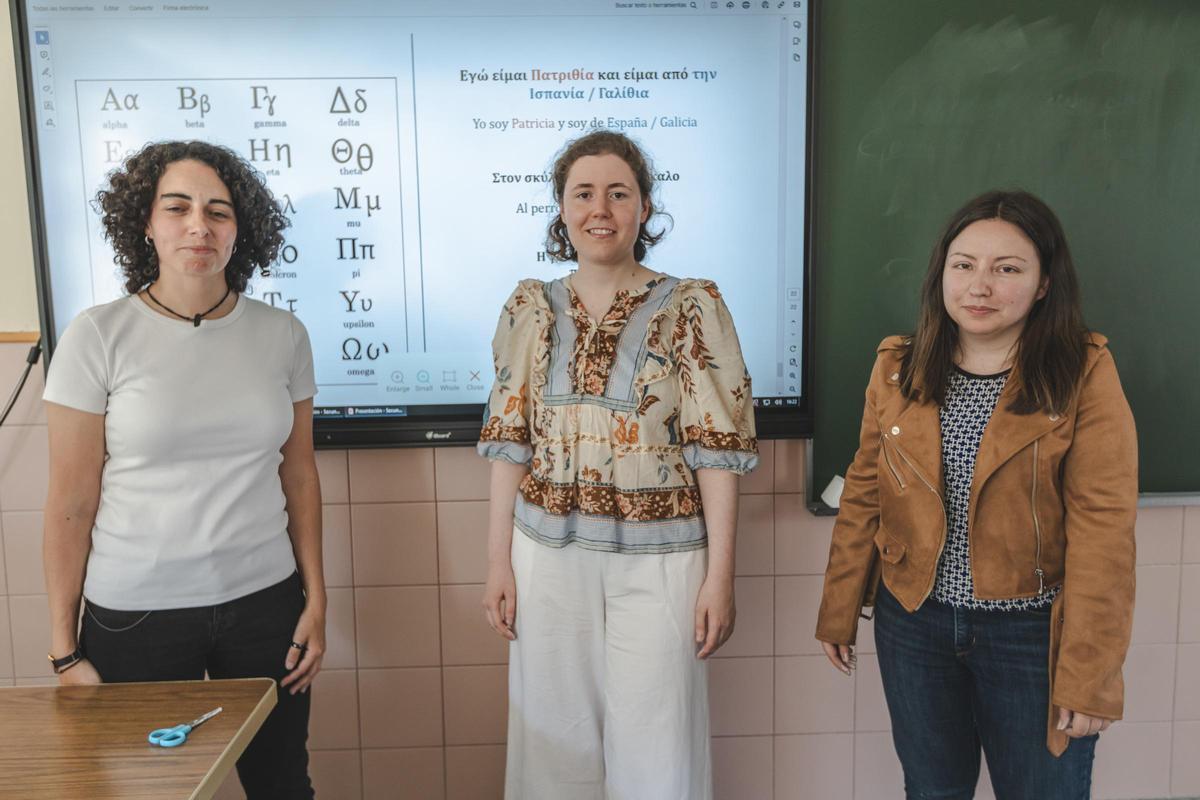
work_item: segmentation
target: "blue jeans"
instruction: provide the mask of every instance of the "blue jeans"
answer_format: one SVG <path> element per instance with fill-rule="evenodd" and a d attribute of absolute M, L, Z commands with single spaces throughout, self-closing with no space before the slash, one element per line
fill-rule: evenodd
<path fill-rule="evenodd" d="M 112 610 L 86 602 L 79 645 L 105 682 L 200 680 L 207 673 L 212 679 L 266 677 L 279 681 L 287 674 L 283 663 L 305 601 L 299 574 L 294 574 L 282 582 L 234 600 L 213 606 L 151 611 Z M 309 800 L 314 796 L 307 770 L 308 758 L 306 744 L 311 696 L 309 692 L 294 694 L 279 688 L 277 704 L 236 764 L 239 777 L 249 800 Z"/>
<path fill-rule="evenodd" d="M 875 639 L 896 750 L 904 770 L 906 797 L 910 800 L 971 800 L 978 781 L 982 746 L 997 800 L 1088 800 L 1096 736 L 1072 740 L 1063 756 L 1055 759 L 1046 748 L 1050 611 L 984 611 L 951 607 L 928 599 L 915 613 L 909 614 L 881 583 L 876 602 Z"/>

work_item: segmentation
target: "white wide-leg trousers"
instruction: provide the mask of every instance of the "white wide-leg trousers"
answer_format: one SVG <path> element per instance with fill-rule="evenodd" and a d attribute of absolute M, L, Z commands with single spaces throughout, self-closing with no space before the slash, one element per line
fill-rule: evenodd
<path fill-rule="evenodd" d="M 516 582 L 516 641 L 510 644 L 506 800 L 710 800 L 712 796 L 706 664 L 695 657 L 693 608 L 706 571 L 707 549 L 661 554 L 622 554 L 593 551 L 570 544 L 560 550 L 534 542 L 518 529 L 513 533 L 512 558 Z"/>

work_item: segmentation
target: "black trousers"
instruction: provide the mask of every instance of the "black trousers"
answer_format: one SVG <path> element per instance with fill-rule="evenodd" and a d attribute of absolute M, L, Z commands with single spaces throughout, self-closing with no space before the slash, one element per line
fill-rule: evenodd
<path fill-rule="evenodd" d="M 284 664 L 295 626 L 306 602 L 298 573 L 283 582 L 220 605 L 168 610 L 130 611 L 110 610 L 86 601 L 80 640 L 81 649 L 105 682 L 128 682 L 196 680 L 207 674 L 213 679 L 267 677 L 280 681 L 287 673 Z M 280 687 L 277 704 L 237 764 L 238 775 L 249 800 L 310 800 L 314 795 L 308 775 L 307 733 L 310 708 L 310 693 L 291 694 Z M 163 725 L 188 721 L 164 720 Z"/>

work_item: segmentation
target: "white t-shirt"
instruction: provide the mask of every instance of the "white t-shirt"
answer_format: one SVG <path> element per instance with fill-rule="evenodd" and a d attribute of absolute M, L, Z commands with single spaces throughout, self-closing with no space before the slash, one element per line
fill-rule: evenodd
<path fill-rule="evenodd" d="M 293 421 L 293 404 L 316 394 L 310 342 L 304 326 L 294 315 L 240 295 L 231 314 L 195 325 L 158 314 L 136 295 L 85 310 L 67 327 L 52 356 L 43 397 L 46 401 L 105 416 L 106 455 L 84 589 L 85 596 L 101 606 L 121 610 L 154 610 L 212 605 L 238 598 L 286 579 L 296 568 L 278 470 Z"/>

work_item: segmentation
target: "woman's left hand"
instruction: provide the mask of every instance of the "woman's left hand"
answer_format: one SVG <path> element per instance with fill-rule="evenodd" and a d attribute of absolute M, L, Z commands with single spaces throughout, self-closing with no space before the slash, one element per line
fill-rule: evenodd
<path fill-rule="evenodd" d="M 710 574 L 705 580 L 699 591 L 695 611 L 695 642 L 700 648 L 697 654 L 698 658 L 705 659 L 723 645 L 733 633 L 736 613 L 732 576 L 716 577 Z"/>
<path fill-rule="evenodd" d="M 1057 729 L 1065 732 L 1069 738 L 1080 738 L 1099 733 L 1108 729 L 1111 725 L 1111 721 L 1060 707 Z"/>
<path fill-rule="evenodd" d="M 325 640 L 325 618 L 324 611 L 310 604 L 306 606 L 297 623 L 292 639 L 294 643 L 301 645 L 303 649 L 289 646 L 285 661 L 285 666 L 290 673 L 281 681 L 281 687 L 288 688 L 291 694 L 307 690 L 320 670 L 326 645 Z"/>

